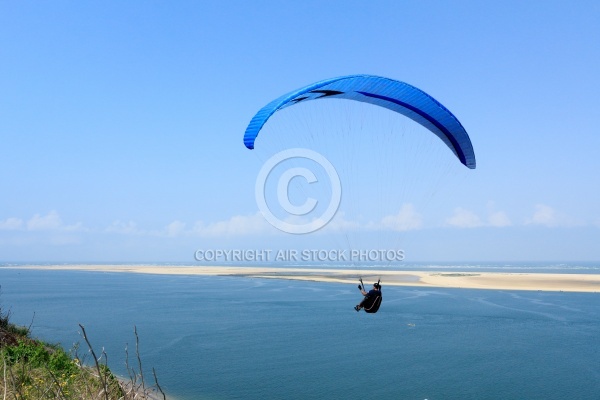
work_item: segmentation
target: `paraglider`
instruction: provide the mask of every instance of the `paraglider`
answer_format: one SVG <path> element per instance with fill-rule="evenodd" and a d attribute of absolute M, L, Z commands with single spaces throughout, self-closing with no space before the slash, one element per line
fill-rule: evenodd
<path fill-rule="evenodd" d="M 303 87 L 278 97 L 260 109 L 253 117 L 245 130 L 244 145 L 251 150 L 255 148 L 257 137 L 269 119 L 278 111 L 314 100 L 325 99 L 340 99 L 366 103 L 392 111 L 412 120 L 437 136 L 463 165 L 470 169 L 476 169 L 476 161 L 473 147 L 468 134 L 460 122 L 445 106 L 423 91 L 407 83 L 383 77 L 368 75 L 350 75 L 320 81 Z M 373 289 L 367 292 L 362 281 L 359 287 L 365 299 L 353 308 L 357 311 L 363 310 L 368 313 L 377 313 L 382 302 L 381 286 L 379 281 L 373 285 Z M 334 145 L 340 148 L 351 142 L 352 137 L 341 135 L 339 139 L 335 138 Z M 449 155 L 450 162 L 454 163 L 453 157 Z M 299 134 L 291 137 L 303 137 Z M 350 160 L 355 161 L 351 155 Z M 325 131 L 327 137 L 329 132 Z"/>
<path fill-rule="evenodd" d="M 380 281 L 373 284 L 373 288 L 367 293 L 364 284 L 360 278 L 361 283 L 358 287 L 364 297 L 362 301 L 357 305 L 353 308 L 358 312 L 362 309 L 367 313 L 375 313 L 379 310 L 382 300 L 382 295 Z"/>

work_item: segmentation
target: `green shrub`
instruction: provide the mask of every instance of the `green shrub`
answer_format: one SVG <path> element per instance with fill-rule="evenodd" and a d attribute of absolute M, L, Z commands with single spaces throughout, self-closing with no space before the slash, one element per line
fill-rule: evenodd
<path fill-rule="evenodd" d="M 7 398 L 18 400 L 40 399 L 87 400 L 126 400 L 155 398 L 152 393 L 158 394 L 157 389 L 166 398 L 155 377 L 156 387 L 146 387 L 141 372 L 141 360 L 139 374 L 128 368 L 131 380 L 119 380 L 106 365 L 96 361 L 96 366 L 84 366 L 77 355 L 78 345 L 74 347 L 75 357 L 65 351 L 61 346 L 48 344 L 29 337 L 29 329 L 13 325 L 9 322 L 10 312 L 4 312 L 0 306 L 0 378 L 0 392 Z M 84 327 L 80 325 L 82 334 L 95 361 L 96 356 L 87 338 Z M 137 332 L 134 328 L 137 343 Z M 103 353 L 100 358 L 106 358 Z"/>

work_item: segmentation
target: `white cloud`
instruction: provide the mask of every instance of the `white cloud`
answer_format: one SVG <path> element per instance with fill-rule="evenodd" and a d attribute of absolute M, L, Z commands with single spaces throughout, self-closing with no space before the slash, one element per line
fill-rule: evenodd
<path fill-rule="evenodd" d="M 180 236 L 181 234 L 185 234 L 185 228 L 186 224 L 182 222 L 176 220 L 167 225 L 165 229 L 166 231 L 166 235 L 170 237 Z"/>
<path fill-rule="evenodd" d="M 17 230 L 22 228 L 23 226 L 23 222 L 21 219 L 12 217 L 0 222 L 0 230 Z"/>
<path fill-rule="evenodd" d="M 35 214 L 27 223 L 27 229 L 32 231 L 39 230 L 55 230 L 59 229 L 62 224 L 61 218 L 56 211 L 52 211 L 44 216 L 40 216 L 39 214 Z"/>
<path fill-rule="evenodd" d="M 552 207 L 542 204 L 538 204 L 535 206 L 535 210 L 532 217 L 526 221 L 526 224 L 542 225 L 547 226 L 556 226 L 558 223 L 558 218 L 555 211 Z"/>
<path fill-rule="evenodd" d="M 190 234 L 210 237 L 227 236 L 239 236 L 268 233 L 271 234 L 280 232 L 277 229 L 269 224 L 259 211 L 255 214 L 246 216 L 234 216 L 227 220 L 210 223 L 205 223 L 199 220 L 190 231 L 183 231 L 183 226 L 177 224 L 178 234 L 186 232 Z M 417 229 L 422 226 L 421 216 L 415 210 L 411 204 L 404 204 L 397 214 L 384 217 L 379 223 L 371 223 L 364 225 L 356 221 L 346 219 L 344 212 L 338 212 L 331 221 L 314 233 L 322 233 L 345 232 L 358 230 L 362 228 L 374 230 L 377 229 L 386 229 L 399 231 L 403 231 Z M 296 216 L 290 216 L 284 222 L 297 225 L 312 222 L 305 218 Z"/>
<path fill-rule="evenodd" d="M 554 208 L 544 204 L 537 204 L 534 208 L 534 212 L 531 218 L 528 218 L 525 222 L 526 225 L 539 225 L 549 227 L 569 227 L 585 225 L 583 222 L 576 220 L 556 211 Z"/>
<path fill-rule="evenodd" d="M 53 210 L 46 215 L 35 214 L 32 218 L 28 220 L 26 226 L 27 230 L 34 231 L 48 230 L 59 231 L 78 231 L 83 230 L 82 224 L 79 222 L 75 224 L 71 225 L 65 225 L 57 212 Z"/>
<path fill-rule="evenodd" d="M 494 227 L 505 227 L 510 226 L 513 224 L 512 223 L 508 217 L 505 212 L 499 211 L 495 211 L 497 212 L 492 212 L 488 217 L 488 225 Z"/>
<path fill-rule="evenodd" d="M 149 230 L 140 228 L 135 221 L 131 221 L 126 222 L 118 220 L 114 221 L 110 226 L 105 229 L 106 232 L 128 235 L 139 235 L 165 237 L 198 236 L 209 237 L 232 236 L 230 235 L 238 236 L 249 235 L 267 232 L 271 227 L 266 221 L 260 213 L 247 216 L 234 216 L 227 220 L 223 221 L 219 221 L 207 224 L 202 221 L 197 221 L 192 228 L 186 229 L 188 225 L 184 222 L 177 220 L 173 221 L 160 230 Z"/>
<path fill-rule="evenodd" d="M 496 227 L 504 227 L 513 226 L 512 222 L 506 213 L 502 211 L 498 211 L 494 210 L 494 202 L 488 202 L 488 215 L 486 219 L 482 219 L 475 213 L 469 210 L 459 207 L 455 209 L 453 215 L 445 220 L 445 225 L 460 228 Z"/>
<path fill-rule="evenodd" d="M 473 228 L 480 227 L 484 225 L 480 218 L 474 213 L 468 210 L 459 207 L 454 210 L 454 215 L 446 220 L 446 224 L 454 227 L 463 228 Z"/>
<path fill-rule="evenodd" d="M 328 223 L 324 224 L 322 228 L 316 231 L 316 233 L 326 233 L 341 232 L 354 231 L 360 228 L 360 224 L 358 222 L 349 220 L 345 218 L 345 213 L 339 210 L 332 219 Z"/>
<path fill-rule="evenodd" d="M 192 232 L 201 236 L 207 236 L 211 237 L 215 236 L 248 235 L 262 233 L 272 231 L 276 228 L 272 228 L 264 218 L 260 212 L 255 213 L 257 214 L 246 216 L 232 216 L 229 220 L 214 222 L 216 223 L 205 224 L 201 221 L 197 222 L 192 230 Z"/>
<path fill-rule="evenodd" d="M 403 204 L 401 208 L 397 214 L 385 216 L 381 220 L 379 226 L 383 227 L 383 228 L 395 231 L 407 231 L 421 228 L 423 224 L 421 215 L 417 212 L 412 204 Z"/>
<path fill-rule="evenodd" d="M 111 233 L 127 234 L 134 235 L 143 235 L 148 233 L 148 231 L 139 228 L 135 222 L 131 221 L 125 222 L 119 220 L 115 220 L 109 227 L 107 227 L 105 231 Z"/>

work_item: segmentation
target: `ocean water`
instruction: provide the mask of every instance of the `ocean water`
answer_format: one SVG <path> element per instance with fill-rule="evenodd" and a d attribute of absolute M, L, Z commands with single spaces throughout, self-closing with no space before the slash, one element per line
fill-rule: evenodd
<path fill-rule="evenodd" d="M 367 397 L 386 399 L 600 399 L 600 293 L 534 292 L 454 289 L 395 288 L 383 286 L 383 305 L 376 315 L 355 312 L 352 307 L 361 299 L 356 286 L 343 284 L 222 277 L 152 275 L 114 273 L 29 270 L 0 268 L 0 303 L 4 310 L 10 309 L 13 322 L 32 327 L 33 336 L 71 348 L 76 341 L 86 350 L 77 324 L 83 324 L 96 351 L 106 350 L 110 368 L 125 376 L 125 345 L 129 347 L 130 363 L 135 352 L 134 324 L 140 337 L 140 352 L 147 380 L 154 366 L 160 383 L 169 396 L 178 399 L 361 399 Z"/>

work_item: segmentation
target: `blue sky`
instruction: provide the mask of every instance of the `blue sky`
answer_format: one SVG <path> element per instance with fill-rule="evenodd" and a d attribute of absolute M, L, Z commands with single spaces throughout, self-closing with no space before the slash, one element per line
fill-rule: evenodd
<path fill-rule="evenodd" d="M 336 246 L 340 238 L 324 241 L 324 234 L 303 238 L 273 232 L 260 216 L 254 197 L 254 185 L 261 163 L 241 142 L 246 125 L 258 109 L 281 94 L 321 79 L 358 73 L 385 76 L 415 85 L 439 100 L 458 117 L 470 134 L 477 156 L 478 168 L 460 179 L 460 188 L 448 199 L 443 195 L 429 212 L 412 202 L 412 210 L 428 222 L 400 233 L 408 261 L 600 261 L 600 221 L 598 95 L 600 88 L 600 4 L 592 1 L 500 2 L 453 1 L 417 2 L 386 1 L 222 2 L 28 2 L 4 1 L 0 3 L 0 135 L 2 146 L 0 177 L 0 261 L 103 262 L 193 261 L 194 252 L 201 248 L 240 248 Z"/>

